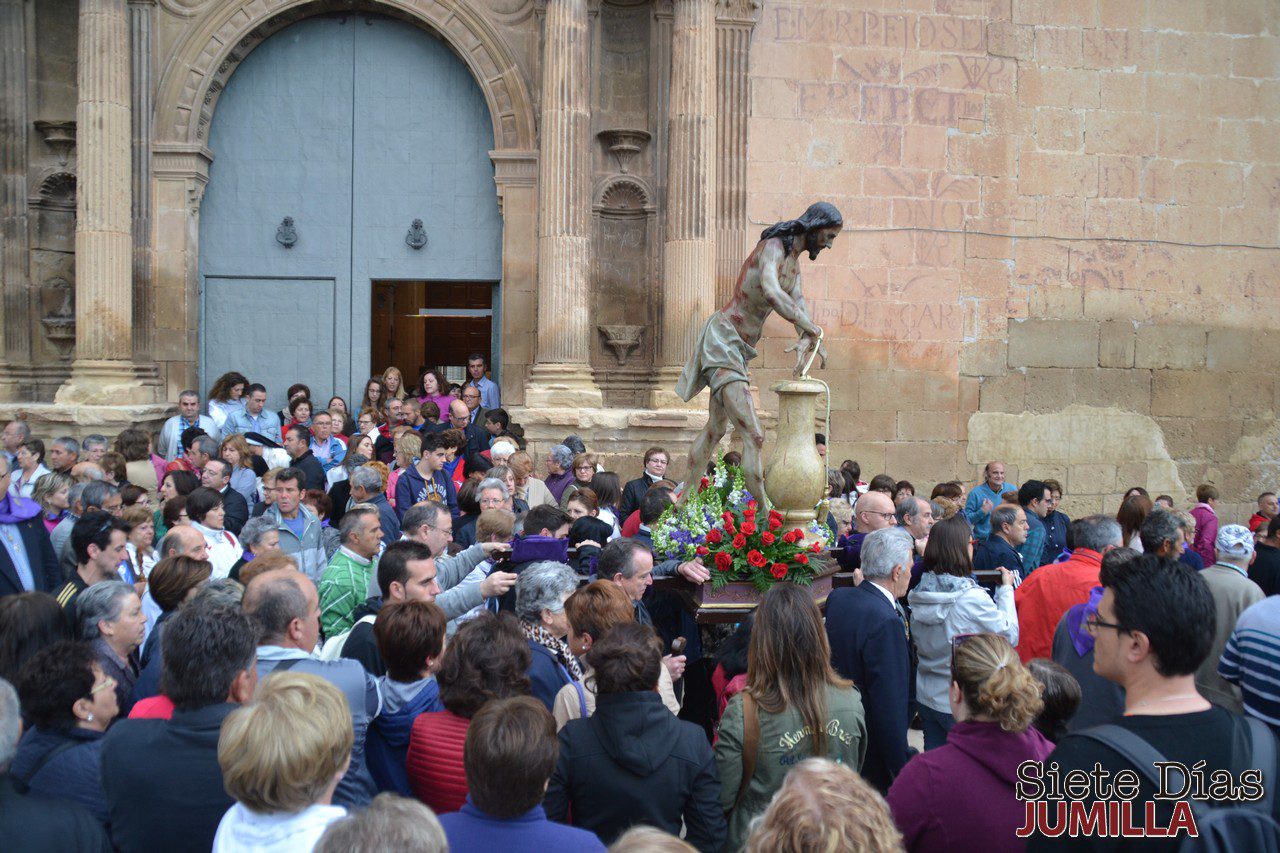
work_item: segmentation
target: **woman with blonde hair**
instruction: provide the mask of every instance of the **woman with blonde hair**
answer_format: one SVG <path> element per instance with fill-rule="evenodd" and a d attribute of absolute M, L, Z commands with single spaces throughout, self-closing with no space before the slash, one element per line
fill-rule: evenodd
<path fill-rule="evenodd" d="M 235 851 L 311 851 L 329 824 L 345 816 L 344 807 L 330 805 L 335 789 L 350 763 L 354 735 L 351 715 L 343 692 L 317 675 L 281 671 L 267 677 L 259 686 L 253 701 L 231 712 L 222 725 L 218 743 L 218 760 L 227 792 L 236 800 L 219 824 L 212 848 L 215 853 Z"/>
<path fill-rule="evenodd" d="M 252 452 L 248 443 L 243 434 L 233 434 L 223 440 L 219 450 L 220 457 L 231 466 L 230 487 L 243 496 L 251 509 L 259 500 L 257 477 L 252 466 Z"/>
<path fill-rule="evenodd" d="M 811 758 L 803 761 L 792 770 L 747 839 L 745 853 L 815 853 L 819 851 L 854 850 L 870 853 L 891 853 L 902 850 L 902 836 L 895 825 L 884 800 L 876 790 L 857 773 L 848 767 L 822 758 Z"/>
<path fill-rule="evenodd" d="M 769 589 L 756 609 L 749 646 L 746 688 L 731 699 L 722 718 L 715 753 L 721 784 L 721 805 L 729 816 L 728 849 L 739 850 L 746 840 L 753 817 L 763 812 L 785 779 L 788 769 L 807 757 L 825 757 L 860 769 L 866 751 L 866 727 L 860 695 L 850 682 L 839 677 L 831 666 L 831 653 L 821 614 L 807 589 L 782 582 Z"/>
<path fill-rule="evenodd" d="M 517 451 L 508 458 L 507 465 L 513 473 L 516 489 L 514 497 L 524 501 L 530 508 L 541 505 L 555 505 L 556 501 L 543 481 L 533 476 L 534 464 L 532 457 L 525 451 Z"/>
<path fill-rule="evenodd" d="M 944 746 L 917 755 L 906 764 L 888 792 L 888 803 L 909 851 L 933 851 L 973 845 L 978 838 L 983 851 L 1022 851 L 1027 843 L 1014 834 L 1025 822 L 1026 809 L 1016 795 L 1017 768 L 1024 761 L 1045 761 L 1055 747 L 1032 724 L 1043 709 L 1042 687 L 1020 662 L 1018 654 L 1003 635 L 985 633 L 956 636 L 952 641 L 949 702 L 955 721 Z"/>
<path fill-rule="evenodd" d="M 69 475 L 61 472 L 51 472 L 37 480 L 31 496 L 43 509 L 42 517 L 46 530 L 50 533 L 67 514 L 69 510 L 69 490 L 73 482 Z"/>
<path fill-rule="evenodd" d="M 387 481 L 386 495 L 391 506 L 395 507 L 395 488 L 401 474 L 406 469 L 414 465 L 421 455 L 422 439 L 418 432 L 410 431 L 396 438 L 394 445 L 395 449 L 395 469 L 390 471 Z"/>
<path fill-rule="evenodd" d="M 387 399 L 395 398 L 403 401 L 407 396 L 401 371 L 396 366 L 388 366 L 381 377 Z"/>

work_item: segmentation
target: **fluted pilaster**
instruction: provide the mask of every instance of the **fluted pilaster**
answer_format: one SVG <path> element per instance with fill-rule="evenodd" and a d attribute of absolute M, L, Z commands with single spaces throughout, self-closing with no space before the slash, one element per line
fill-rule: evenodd
<path fill-rule="evenodd" d="M 732 294 L 741 266 L 754 245 L 748 230 L 746 198 L 747 138 L 750 98 L 748 67 L 752 22 L 722 22 L 716 29 L 717 101 L 717 157 L 716 188 L 717 266 L 715 305 L 726 304 Z"/>
<path fill-rule="evenodd" d="M 714 0 L 675 0 L 673 7 L 671 74 L 667 149 L 667 194 L 663 276 L 664 283 L 659 367 L 654 405 L 671 404 L 671 385 L 692 352 L 699 332 L 714 307 L 716 271 L 715 262 L 716 108 L 715 61 L 716 33 Z"/>
<path fill-rule="evenodd" d="M 81 0 L 77 64 L 77 152 L 78 158 L 76 248 L 76 358 L 70 380 L 57 392 L 57 402 L 113 404 L 142 402 L 145 394 L 133 375 L 132 119 L 131 115 L 129 15 L 126 0 Z"/>
<path fill-rule="evenodd" d="M 153 341 L 155 329 L 151 237 L 152 209 L 151 186 L 151 147 L 153 72 L 153 53 L 152 36 L 155 5 L 153 0 L 130 0 L 129 12 L 131 49 L 132 199 L 133 350 L 135 359 L 141 362 L 149 362 L 153 355 Z"/>
<path fill-rule="evenodd" d="M 526 405 L 600 405 L 603 401 L 589 371 L 590 319 L 588 300 L 589 226 L 589 187 L 588 14 L 585 0 L 548 0 L 545 13 L 542 70 L 538 204 L 538 323 L 537 354 L 526 393 Z"/>
<path fill-rule="evenodd" d="M 30 297 L 27 194 L 27 135 L 31 126 L 28 118 L 26 28 L 24 4 L 21 0 L 0 0 L 0 278 L 3 282 L 3 349 L 0 357 L 10 362 L 30 360 L 31 352 L 29 303 Z M 5 389 L 4 396 L 13 396 L 12 389 Z"/>

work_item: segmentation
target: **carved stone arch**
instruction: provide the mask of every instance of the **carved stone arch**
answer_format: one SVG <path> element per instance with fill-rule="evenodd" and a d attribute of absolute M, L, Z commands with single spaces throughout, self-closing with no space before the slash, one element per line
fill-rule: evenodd
<path fill-rule="evenodd" d="M 330 11 L 377 13 L 427 28 L 442 39 L 468 67 L 483 92 L 493 123 L 496 150 L 537 150 L 535 113 L 529 87 L 509 45 L 471 3 L 442 0 L 232 0 L 217 4 L 187 32 L 161 74 L 156 103 L 155 140 L 160 144 L 205 146 L 217 98 L 239 63 L 271 34 L 303 18 Z"/>
<path fill-rule="evenodd" d="M 653 193 L 645 181 L 633 175 L 618 175 L 606 179 L 597 186 L 593 201 L 593 211 L 598 214 L 613 216 L 634 216 L 651 215 L 656 212 L 656 206 L 653 201 Z"/>

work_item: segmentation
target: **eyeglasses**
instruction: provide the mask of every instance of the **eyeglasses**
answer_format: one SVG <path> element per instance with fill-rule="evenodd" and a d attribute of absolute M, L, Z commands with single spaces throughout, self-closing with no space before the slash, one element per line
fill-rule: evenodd
<path fill-rule="evenodd" d="M 868 510 L 864 510 L 863 513 L 880 517 L 887 521 L 896 521 L 896 514 L 892 512 L 880 512 Z"/>
<path fill-rule="evenodd" d="M 981 636 L 982 634 L 974 633 L 956 635 L 952 638 L 951 655 L 951 669 L 954 677 L 957 651 L 961 645 L 975 637 Z"/>
<path fill-rule="evenodd" d="M 111 676 L 104 675 L 104 680 L 91 688 L 89 696 L 93 696 L 105 689 L 114 689 L 118 682 Z"/>
<path fill-rule="evenodd" d="M 1117 623 L 1112 623 L 1100 620 L 1096 612 L 1085 620 L 1085 627 L 1088 635 L 1096 637 L 1099 628 L 1107 628 L 1115 630 L 1119 633 L 1128 633 L 1129 629 Z"/>
<path fill-rule="evenodd" d="M 451 539 L 453 535 L 452 530 L 438 527 L 427 524 L 426 527 Z"/>

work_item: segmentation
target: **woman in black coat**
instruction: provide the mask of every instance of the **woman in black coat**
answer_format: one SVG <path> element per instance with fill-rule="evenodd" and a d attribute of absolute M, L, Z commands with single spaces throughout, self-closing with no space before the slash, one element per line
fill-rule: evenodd
<path fill-rule="evenodd" d="M 569 721 L 560 732 L 560 754 L 543 803 L 550 820 L 567 823 L 571 814 L 575 825 L 592 831 L 608 845 L 633 825 L 649 825 L 678 836 L 683 822 L 687 832 L 684 840 L 705 853 L 718 853 L 724 846 L 727 828 L 720 802 L 720 785 L 712 751 L 700 726 L 674 718 L 657 691 L 662 653 L 661 643 L 650 627 L 626 622 L 609 630 L 587 653 L 587 662 L 593 668 L 597 697 L 594 715 Z"/>

